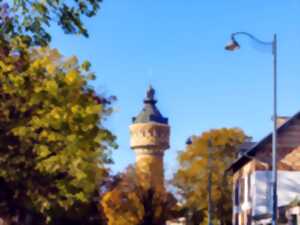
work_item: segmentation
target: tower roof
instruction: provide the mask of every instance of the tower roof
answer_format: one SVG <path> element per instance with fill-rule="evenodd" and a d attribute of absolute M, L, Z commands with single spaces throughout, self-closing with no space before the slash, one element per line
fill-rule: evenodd
<path fill-rule="evenodd" d="M 144 106 L 141 112 L 135 117 L 133 117 L 132 122 L 135 123 L 144 123 L 155 122 L 164 124 L 168 124 L 168 119 L 162 116 L 156 106 L 156 102 L 157 102 L 154 97 L 155 93 L 155 91 L 151 85 L 150 85 L 148 89 L 146 94 L 146 98 L 144 100 Z"/>

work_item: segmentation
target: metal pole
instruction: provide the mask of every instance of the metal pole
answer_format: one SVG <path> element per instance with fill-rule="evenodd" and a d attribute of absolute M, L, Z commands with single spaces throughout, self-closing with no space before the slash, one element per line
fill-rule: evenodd
<path fill-rule="evenodd" d="M 276 34 L 274 34 L 273 45 L 273 75 L 273 111 L 274 109 L 273 116 L 273 120 L 272 151 L 272 202 L 272 225 L 277 225 L 277 173 L 277 38 Z"/>
<path fill-rule="evenodd" d="M 272 225 L 277 225 L 277 208 L 278 204 L 277 187 L 277 135 L 277 37 L 274 33 L 274 37 L 272 42 L 265 42 L 258 39 L 254 36 L 253 35 L 246 32 L 236 32 L 231 35 L 232 43 L 224 48 L 231 51 L 236 49 L 240 46 L 239 45 L 235 38 L 236 35 L 245 35 L 257 42 L 264 45 L 272 45 L 273 63 L 273 124 L 272 147 L 272 175 L 271 179 L 272 193 L 272 200 L 271 198 L 272 204 Z"/>
<path fill-rule="evenodd" d="M 212 168 L 211 155 L 212 145 L 210 139 L 208 142 L 208 183 L 207 187 L 208 191 L 208 225 L 212 225 L 212 199 L 211 195 L 212 179 Z"/>

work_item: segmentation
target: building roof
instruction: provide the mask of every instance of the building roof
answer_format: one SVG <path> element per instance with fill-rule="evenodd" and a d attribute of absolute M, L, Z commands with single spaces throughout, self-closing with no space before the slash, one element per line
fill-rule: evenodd
<path fill-rule="evenodd" d="M 168 124 L 168 119 L 162 116 L 158 109 L 157 110 L 156 104 L 157 102 L 154 97 L 155 93 L 155 90 L 154 90 L 151 85 L 147 91 L 146 97 L 144 100 L 144 106 L 142 110 L 137 116 L 132 118 L 132 122 L 135 123 L 148 123 L 153 122 L 165 124 Z"/>
<path fill-rule="evenodd" d="M 228 171 L 232 171 L 232 172 L 236 171 L 241 167 L 247 163 L 252 160 L 252 159 L 261 148 L 266 144 L 271 142 L 272 140 L 272 133 L 270 133 L 246 151 L 244 153 L 242 156 L 235 160 L 227 170 Z M 295 120 L 300 118 L 300 111 L 291 117 L 284 123 L 277 128 L 277 135 L 279 135 L 287 129 Z"/>

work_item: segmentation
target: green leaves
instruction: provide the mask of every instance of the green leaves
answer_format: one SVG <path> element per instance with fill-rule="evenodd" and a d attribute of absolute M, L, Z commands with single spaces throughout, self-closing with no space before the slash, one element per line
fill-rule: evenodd
<path fill-rule="evenodd" d="M 51 23 L 56 23 L 68 34 L 76 34 L 88 37 L 88 32 L 83 22 L 84 17 L 92 17 L 96 15 L 100 7 L 101 0 L 75 0 L 71 1 L 55 0 L 48 0 L 42 1 L 36 0 L 32 1 L 26 0 L 16 0 L 12 1 L 8 1 L 6 4 L 8 7 L 5 12 L 6 20 L 0 20 L 0 35 L 13 36 L 22 34 L 27 35 L 31 38 L 31 43 L 35 45 L 45 46 L 48 45 L 51 40 L 51 36 L 47 29 Z"/>
<path fill-rule="evenodd" d="M 88 61 L 84 61 L 81 66 L 81 68 L 85 71 L 89 71 L 91 66 L 90 62 Z"/>
<path fill-rule="evenodd" d="M 94 194 L 99 184 L 103 180 L 104 168 L 110 161 L 110 151 L 113 147 L 115 138 L 111 132 L 102 125 L 103 120 L 107 118 L 112 110 L 108 100 L 102 95 L 103 102 L 97 101 L 97 95 L 95 91 L 86 85 L 88 72 L 79 65 L 76 58 L 66 59 L 55 50 L 44 48 L 27 48 L 21 38 L 4 44 L 10 50 L 5 58 L 0 56 L 0 147 L 0 190 L 5 188 L 9 191 L 4 198 L 0 196 L 0 205 L 4 205 L 8 209 L 16 209 L 36 212 L 43 218 L 42 224 L 49 223 L 56 217 L 55 212 L 72 208 L 79 204 L 86 204 Z M 20 52 L 17 57 L 9 53 Z"/>
<path fill-rule="evenodd" d="M 82 22 L 85 17 L 92 17 L 96 15 L 100 7 L 101 0 L 72 0 L 74 1 L 48 0 L 42 1 L 36 0 L 32 1 L 26 0 L 16 0 L 1 4 L 0 5 L 0 35 L 8 38 L 20 35 L 26 35 L 30 40 L 32 45 L 47 46 L 51 40 L 51 36 L 47 28 L 53 23 L 55 23 L 63 29 L 65 33 L 82 35 L 88 38 L 89 34 L 83 22 Z"/>

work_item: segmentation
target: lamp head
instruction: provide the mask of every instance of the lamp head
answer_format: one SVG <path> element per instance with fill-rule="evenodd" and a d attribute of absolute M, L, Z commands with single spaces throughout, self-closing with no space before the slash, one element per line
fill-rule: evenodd
<path fill-rule="evenodd" d="M 225 46 L 225 50 L 230 51 L 238 50 L 240 47 L 239 43 L 233 38 L 232 38 L 230 42 L 231 43 L 229 43 Z"/>

